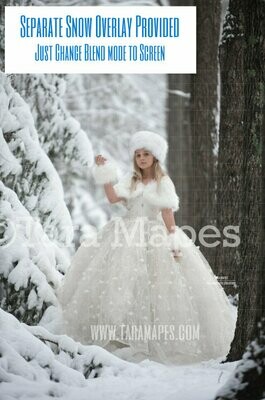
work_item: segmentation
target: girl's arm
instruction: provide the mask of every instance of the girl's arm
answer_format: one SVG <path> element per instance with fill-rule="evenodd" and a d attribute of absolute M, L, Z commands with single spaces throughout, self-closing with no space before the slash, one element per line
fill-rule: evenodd
<path fill-rule="evenodd" d="M 168 231 L 168 233 L 174 233 L 175 231 L 175 221 L 173 212 L 171 208 L 167 208 L 161 210 L 162 217 Z"/>
<path fill-rule="evenodd" d="M 108 199 L 110 203 L 116 203 L 125 199 L 122 198 L 117 196 L 117 195 L 113 187 L 112 183 L 106 183 L 108 184 L 104 184 L 104 188 L 106 196 Z"/>
<path fill-rule="evenodd" d="M 110 203 L 116 203 L 120 201 L 123 201 L 124 199 L 120 197 L 118 197 L 111 182 L 112 179 L 116 177 L 116 170 L 111 169 L 107 168 L 99 173 L 99 171 L 94 171 L 94 177 L 97 183 L 103 184 L 106 196 L 108 199 Z M 97 166 L 103 166 L 106 162 L 108 160 L 101 155 L 97 155 L 95 158 L 95 162 Z"/>

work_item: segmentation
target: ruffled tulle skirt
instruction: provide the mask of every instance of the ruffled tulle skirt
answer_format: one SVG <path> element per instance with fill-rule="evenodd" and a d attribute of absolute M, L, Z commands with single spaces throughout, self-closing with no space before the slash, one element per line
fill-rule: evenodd
<path fill-rule="evenodd" d="M 236 321 L 236 309 L 230 303 L 223 289 L 206 260 L 200 251 L 180 228 L 177 231 L 183 257 L 176 261 L 166 245 L 155 246 L 150 240 L 150 232 L 156 229 L 165 229 L 162 221 L 145 219 L 144 224 L 145 246 L 141 245 L 142 241 L 142 232 L 135 219 L 123 218 L 123 235 L 119 234 L 117 239 L 117 221 L 114 217 L 98 234 L 93 243 L 89 240 L 84 241 L 75 254 L 70 268 L 58 293 L 62 314 L 62 331 L 84 344 L 98 345 L 130 361 L 139 361 L 146 358 L 167 364 L 178 364 L 195 362 L 223 357 L 228 353 L 234 333 Z"/>

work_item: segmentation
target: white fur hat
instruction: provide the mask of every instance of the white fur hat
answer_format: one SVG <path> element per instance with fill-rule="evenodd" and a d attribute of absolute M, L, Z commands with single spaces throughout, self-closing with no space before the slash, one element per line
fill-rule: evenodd
<path fill-rule="evenodd" d="M 164 162 L 167 154 L 168 147 L 168 143 L 163 137 L 156 133 L 149 131 L 139 131 L 132 135 L 130 142 L 130 147 L 129 149 L 130 153 L 130 157 L 133 158 L 135 150 L 143 148 L 150 151 L 162 164 Z"/>

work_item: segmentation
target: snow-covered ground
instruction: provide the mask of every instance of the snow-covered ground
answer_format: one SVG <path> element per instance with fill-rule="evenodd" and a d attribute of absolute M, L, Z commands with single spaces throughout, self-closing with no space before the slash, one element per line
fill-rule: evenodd
<path fill-rule="evenodd" d="M 235 367 L 237 363 L 219 364 L 215 361 L 204 362 L 187 366 L 167 366 L 146 360 L 140 363 L 141 370 L 131 372 L 129 368 L 123 371 L 116 377 L 111 368 L 106 369 L 101 377 L 88 382 L 88 386 L 84 388 L 72 388 L 64 398 L 71 400 L 75 399 L 82 400 L 90 398 L 94 400 L 105 400 L 106 396 L 110 399 L 133 400 L 206 400 L 213 400 L 218 389 L 224 384 L 230 373 Z"/>
<path fill-rule="evenodd" d="M 83 346 L 65 335 L 54 335 L 41 326 L 29 326 L 20 322 L 10 314 L 0 310 L 0 400 L 18 399 L 22 400 L 60 398 L 66 400 L 99 400 L 103 399 L 138 400 L 156 399 L 161 400 L 213 400 L 218 389 L 223 386 L 238 362 L 219 364 L 217 360 L 213 360 L 196 364 L 172 366 L 167 366 L 147 359 L 138 363 L 132 363 L 121 359 L 97 346 Z"/>

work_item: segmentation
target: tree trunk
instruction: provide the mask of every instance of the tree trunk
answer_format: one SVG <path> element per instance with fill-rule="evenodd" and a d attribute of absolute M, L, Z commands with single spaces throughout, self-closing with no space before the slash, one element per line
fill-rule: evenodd
<path fill-rule="evenodd" d="M 219 147 L 217 175 L 217 226 L 221 230 L 231 225 L 239 228 L 240 220 L 240 211 L 242 199 L 242 175 L 243 153 L 243 143 L 244 127 L 242 123 L 244 110 L 244 81 L 243 48 L 244 38 L 242 35 L 243 16 L 238 7 L 240 0 L 230 1 L 229 8 L 229 12 L 226 16 L 223 33 L 222 42 L 220 46 L 221 95 L 221 105 Z M 236 272 L 241 261 L 239 247 L 227 247 L 219 246 L 216 250 L 216 259 L 215 264 L 218 275 L 224 279 L 224 287 L 227 293 L 234 294 L 237 292 L 236 284 L 237 278 Z"/>
<path fill-rule="evenodd" d="M 211 225 L 215 225 L 215 211 L 214 207 L 215 199 L 215 168 L 216 156 L 214 153 L 217 143 L 217 123 L 216 119 L 217 103 L 218 63 L 218 45 L 220 33 L 220 12 L 221 14 L 220 2 L 215 0 L 209 0 L 206 2 L 202 0 L 196 0 L 197 10 L 197 74 L 192 76 L 191 111 L 192 167 L 192 185 L 191 194 L 192 198 L 189 213 L 192 218 L 193 226 L 197 235 L 204 226 Z M 214 260 L 215 248 L 204 246 L 198 241 L 197 244 L 201 246 L 201 250 L 214 268 Z M 207 240 L 211 243 L 216 240 Z M 212 233 L 211 230 L 205 233 Z"/>
<path fill-rule="evenodd" d="M 4 41 L 4 29 L 5 23 L 4 25 L 5 11 L 5 2 L 4 2 L 0 4 L 0 71 L 4 72 L 5 66 L 5 58 Z"/>
<path fill-rule="evenodd" d="M 259 0 L 247 0 L 243 3 L 239 0 L 231 0 L 229 6 L 229 13 L 226 21 L 232 29 L 226 37 L 226 41 L 222 46 L 222 106 L 221 123 L 222 142 L 220 136 L 220 152 L 218 204 L 223 223 L 230 224 L 239 223 L 241 240 L 239 248 L 233 252 L 229 252 L 224 249 L 222 259 L 227 271 L 240 263 L 240 268 L 236 274 L 239 287 L 239 297 L 238 320 L 235 335 L 227 361 L 232 361 L 240 359 L 247 343 L 257 335 L 257 328 L 256 323 L 260 318 L 262 311 L 260 302 L 261 290 L 261 282 L 263 263 L 261 213 L 262 202 L 261 193 L 261 142 L 264 126 L 264 84 L 265 80 L 264 71 L 265 60 L 264 53 L 264 4 Z M 237 263 L 232 259 L 237 257 Z"/>

